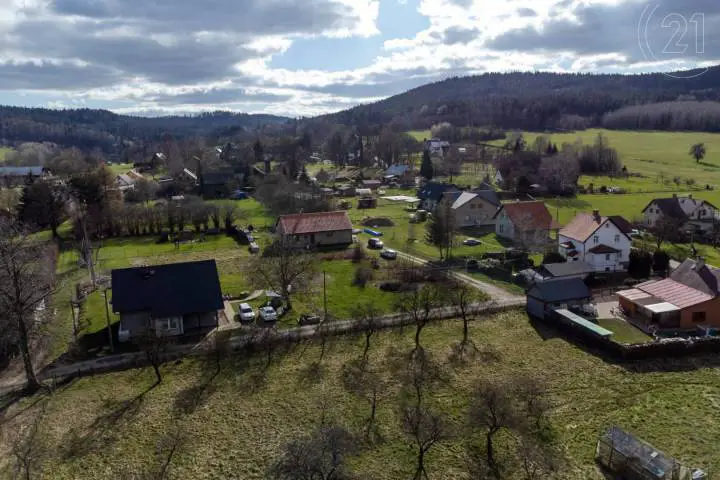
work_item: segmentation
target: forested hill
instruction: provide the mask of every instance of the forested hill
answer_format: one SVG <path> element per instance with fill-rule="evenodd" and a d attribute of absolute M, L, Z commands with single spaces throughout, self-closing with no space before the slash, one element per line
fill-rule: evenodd
<path fill-rule="evenodd" d="M 224 135 L 245 129 L 254 129 L 259 126 L 286 122 L 289 119 L 270 115 L 255 115 L 225 112 L 204 113 L 195 116 L 139 117 L 119 115 L 106 110 L 79 109 L 73 110 L 61 110 L 0 106 L 0 144 L 13 144 L 23 142 L 50 142 L 66 147 L 74 146 L 83 149 L 99 148 L 108 153 L 118 150 L 125 140 L 158 140 L 167 133 L 175 137 Z"/>
<path fill-rule="evenodd" d="M 720 65 L 705 72 L 701 70 L 678 72 L 671 75 L 658 73 L 635 75 L 603 74 L 524 73 L 493 73 L 449 79 L 426 85 L 372 104 L 364 105 L 323 117 L 327 121 L 354 125 L 375 126 L 392 122 L 399 129 L 425 129 L 436 123 L 445 121 L 458 125 L 493 126 L 531 130 L 559 128 L 572 129 L 603 124 L 603 115 L 627 106 L 679 100 L 720 100 Z"/>

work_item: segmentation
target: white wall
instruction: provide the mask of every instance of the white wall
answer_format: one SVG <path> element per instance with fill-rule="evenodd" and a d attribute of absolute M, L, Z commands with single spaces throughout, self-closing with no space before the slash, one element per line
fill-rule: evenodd
<path fill-rule="evenodd" d="M 499 213 L 499 214 L 496 220 L 495 229 L 497 235 L 501 237 L 506 238 L 513 240 L 515 232 L 514 231 L 514 224 L 511 222 L 504 209 Z"/>
<path fill-rule="evenodd" d="M 568 242 L 572 242 L 575 246 L 579 254 L 576 258 L 579 262 L 583 260 L 595 268 L 595 271 L 607 271 L 608 267 L 611 271 L 627 269 L 620 264 L 629 262 L 629 256 L 631 245 L 631 240 L 619 230 L 615 224 L 607 220 L 583 243 L 560 234 L 558 236 L 558 244 Z M 610 254 L 609 260 L 606 254 L 593 254 L 588 251 L 595 247 L 602 244 L 612 247 L 621 251 L 619 255 L 614 253 Z M 558 246 L 558 252 L 565 256 L 566 250 Z"/>

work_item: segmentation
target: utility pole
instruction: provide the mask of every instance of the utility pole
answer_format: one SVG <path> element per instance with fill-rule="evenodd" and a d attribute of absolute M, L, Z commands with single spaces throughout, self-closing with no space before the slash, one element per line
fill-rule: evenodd
<path fill-rule="evenodd" d="M 93 289 L 95 289 L 97 285 L 97 280 L 95 272 L 93 259 L 92 256 L 92 247 L 88 237 L 86 226 L 85 217 L 85 211 L 81 206 L 80 213 L 80 222 L 82 227 L 83 235 L 83 240 L 82 251 L 88 266 L 91 278 Z"/>
<path fill-rule="evenodd" d="M 327 309 L 327 300 L 326 279 L 326 273 L 327 272 L 323 271 L 323 294 L 324 314 L 324 321 L 327 321 L 328 314 Z"/>

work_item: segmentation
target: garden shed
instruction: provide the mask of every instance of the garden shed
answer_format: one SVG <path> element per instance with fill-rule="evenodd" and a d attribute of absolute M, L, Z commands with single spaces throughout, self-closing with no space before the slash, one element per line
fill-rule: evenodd
<path fill-rule="evenodd" d="M 599 438 L 596 449 L 596 459 L 603 468 L 628 480 L 705 480 L 707 476 L 704 471 L 697 469 L 692 469 L 681 464 L 677 460 L 662 453 L 649 444 L 616 426 L 612 426 Z"/>
<path fill-rule="evenodd" d="M 527 298 L 526 309 L 529 314 L 540 319 L 545 319 L 550 312 L 558 308 L 562 308 L 581 307 L 590 302 L 591 294 L 588 288 L 582 280 L 575 277 L 569 278 L 549 279 L 537 283 L 527 291 Z"/>

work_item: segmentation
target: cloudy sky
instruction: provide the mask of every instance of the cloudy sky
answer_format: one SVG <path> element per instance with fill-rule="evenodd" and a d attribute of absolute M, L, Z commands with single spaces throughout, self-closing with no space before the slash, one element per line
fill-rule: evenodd
<path fill-rule="evenodd" d="M 632 73 L 701 67 L 720 62 L 720 4 L 718 0 L 243 0 L 0 0 L 0 104 L 35 106 L 107 108 L 117 112 L 150 115 L 197 112 L 217 109 L 296 116 L 320 114 L 383 98 L 444 77 L 494 71 L 525 70 Z"/>

